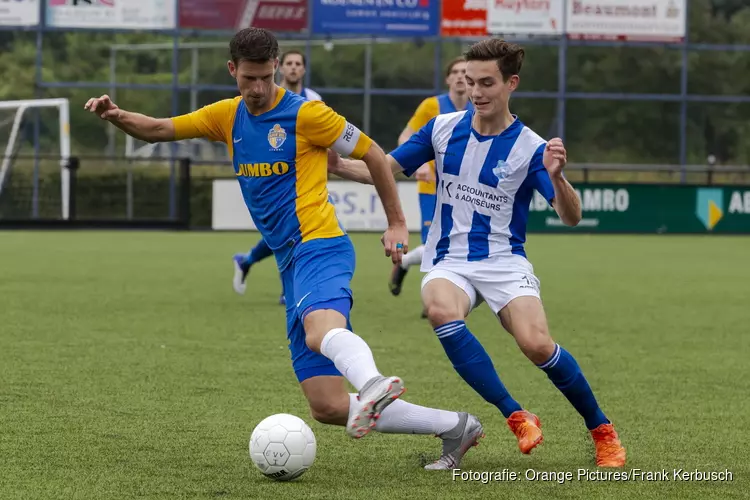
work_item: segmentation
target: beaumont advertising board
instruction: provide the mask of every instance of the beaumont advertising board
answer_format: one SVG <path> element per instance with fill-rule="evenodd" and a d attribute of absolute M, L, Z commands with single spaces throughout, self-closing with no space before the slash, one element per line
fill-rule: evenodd
<path fill-rule="evenodd" d="M 48 0 L 46 21 L 49 26 L 69 28 L 118 29 L 160 30 L 165 29 L 174 29 L 176 25 L 175 14 L 176 0 L 92 0 L 85 2 L 78 0 Z"/>
<path fill-rule="evenodd" d="M 513 34 L 524 35 L 556 35 L 565 34 L 572 38 L 651 40 L 662 41 L 678 41 L 684 38 L 686 30 L 686 0 L 487 0 L 487 29 L 489 33 L 507 35 Z"/>
<path fill-rule="evenodd" d="M 566 31 L 569 36 L 575 38 L 617 38 L 621 39 L 679 41 L 685 37 L 686 29 L 686 0 L 567 0 Z"/>
<path fill-rule="evenodd" d="M 179 24 L 181 28 L 236 31 L 250 26 L 268 29 L 274 31 L 282 31 L 301 32 L 307 30 L 308 6 L 308 0 L 180 0 Z"/>
<path fill-rule="evenodd" d="M 39 5 L 39 0 L 0 0 L 0 26 L 33 26 L 38 24 L 40 8 Z"/>
<path fill-rule="evenodd" d="M 561 35 L 564 31 L 563 19 L 564 11 L 564 0 L 487 0 L 487 29 L 491 33 L 535 35 Z"/>
<path fill-rule="evenodd" d="M 312 32 L 316 34 L 363 34 L 381 36 L 437 36 L 439 32 L 440 13 L 438 0 L 314 0 L 313 9 Z"/>

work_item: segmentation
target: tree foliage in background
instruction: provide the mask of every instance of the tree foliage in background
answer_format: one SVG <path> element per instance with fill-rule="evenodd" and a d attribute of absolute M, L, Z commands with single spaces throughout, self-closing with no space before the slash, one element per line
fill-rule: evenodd
<path fill-rule="evenodd" d="M 680 103 L 674 102 L 570 99 L 566 106 L 566 138 L 572 160 L 580 162 L 677 163 L 678 159 Z M 680 90 L 681 51 L 671 48 L 631 48 L 569 47 L 566 87 L 572 92 L 657 93 L 678 94 Z M 396 138 L 415 108 L 434 86 L 434 45 L 409 42 L 376 46 L 373 55 L 373 88 L 425 89 L 425 96 L 373 96 L 371 103 L 371 135 L 388 150 L 396 145 Z M 107 143 L 106 126 L 82 110 L 86 98 L 109 89 L 34 88 L 35 34 L 2 32 L 0 39 L 0 100 L 66 96 L 71 102 L 71 129 L 75 154 L 103 154 Z M 108 82 L 110 77 L 110 45 L 120 43 L 171 42 L 170 38 L 146 33 L 118 34 L 77 32 L 44 34 L 43 59 L 43 81 Z M 688 103 L 688 161 L 701 164 L 712 153 L 721 163 L 750 164 L 750 104 L 704 103 Z M 688 59 L 689 93 L 696 95 L 750 95 L 750 52 L 730 51 L 690 52 Z M 745 0 L 690 0 L 689 40 L 695 43 L 750 44 L 750 7 Z M 314 46 L 310 67 L 313 87 L 363 88 L 364 84 L 364 46 L 336 44 L 332 50 Z M 172 84 L 172 53 L 168 49 L 117 55 L 117 82 Z M 558 56 L 556 47 L 529 46 L 521 78 L 521 91 L 556 91 L 558 87 Z M 557 100 L 515 97 L 511 109 L 543 136 L 551 137 L 557 130 Z M 156 116 L 171 116 L 173 109 L 172 91 L 117 90 L 117 102 L 125 108 Z M 226 49 L 200 51 L 199 83 L 232 84 L 225 67 Z M 323 95 L 327 102 L 352 121 L 361 125 L 365 115 L 362 95 Z M 182 50 L 179 59 L 179 84 L 190 84 L 190 51 Z M 56 136 L 56 122 L 45 114 L 42 123 L 42 139 L 50 148 Z M 466 49 L 455 42 L 445 41 L 442 52 L 443 64 Z M 199 106 L 236 94 L 236 92 L 202 92 L 198 95 Z M 177 96 L 178 113 L 190 111 L 190 94 L 183 91 Z M 118 132 L 118 151 L 122 152 L 123 138 Z"/>

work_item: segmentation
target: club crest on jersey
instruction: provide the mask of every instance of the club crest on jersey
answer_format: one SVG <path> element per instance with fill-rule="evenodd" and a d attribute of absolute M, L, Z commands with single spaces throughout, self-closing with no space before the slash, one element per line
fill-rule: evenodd
<path fill-rule="evenodd" d="M 494 167 L 492 171 L 495 176 L 501 181 L 508 177 L 510 168 L 509 164 L 504 160 L 498 160 L 496 167 Z"/>
<path fill-rule="evenodd" d="M 277 150 L 281 148 L 287 137 L 286 131 L 277 123 L 269 130 L 267 138 L 270 145 L 272 149 Z"/>

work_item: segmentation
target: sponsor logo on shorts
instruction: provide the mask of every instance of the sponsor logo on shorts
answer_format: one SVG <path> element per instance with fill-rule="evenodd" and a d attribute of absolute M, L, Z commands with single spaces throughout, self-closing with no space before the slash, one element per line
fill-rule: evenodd
<path fill-rule="evenodd" d="M 539 293 L 539 284 L 537 279 L 533 277 L 527 276 L 529 275 L 524 275 L 521 279 L 522 283 L 518 288 L 525 289 L 531 289 Z"/>

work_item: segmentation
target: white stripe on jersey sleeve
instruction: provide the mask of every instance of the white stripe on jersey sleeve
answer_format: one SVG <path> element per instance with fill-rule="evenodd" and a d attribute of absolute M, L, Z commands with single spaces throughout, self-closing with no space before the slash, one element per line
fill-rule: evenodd
<path fill-rule="evenodd" d="M 524 164 L 527 170 L 532 157 L 540 145 L 547 142 L 532 130 L 526 126 L 524 126 L 508 156 L 508 163 L 515 164 Z"/>
<path fill-rule="evenodd" d="M 432 132 L 433 144 L 439 144 L 444 143 L 446 146 L 450 138 L 456 125 L 464 116 L 467 111 L 462 111 L 438 115 L 435 119 L 435 121 Z"/>
<path fill-rule="evenodd" d="M 304 96 L 307 100 L 312 101 L 321 101 L 323 100 L 320 94 L 309 88 L 304 88 Z"/>
<path fill-rule="evenodd" d="M 361 132 L 357 127 L 347 121 L 344 128 L 339 137 L 332 146 L 331 149 L 343 156 L 349 156 L 354 150 L 361 136 Z"/>

